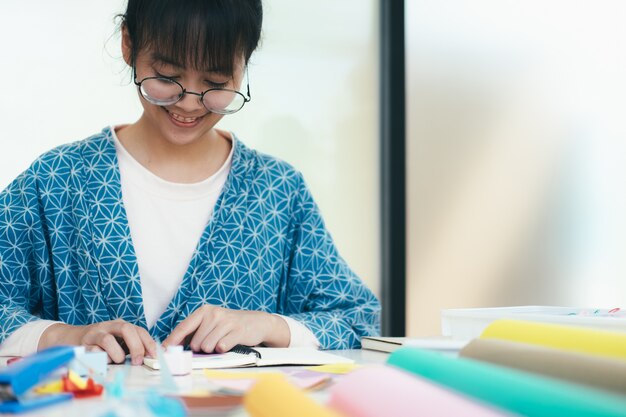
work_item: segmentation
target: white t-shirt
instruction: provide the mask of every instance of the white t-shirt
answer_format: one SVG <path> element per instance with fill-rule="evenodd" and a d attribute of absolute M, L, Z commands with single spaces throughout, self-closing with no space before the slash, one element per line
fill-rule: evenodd
<path fill-rule="evenodd" d="M 127 216 L 139 269 L 145 318 L 148 328 L 154 325 L 177 291 L 203 232 L 212 214 L 217 201 L 230 172 L 234 142 L 229 155 L 219 170 L 209 178 L 197 183 L 185 184 L 169 182 L 155 175 L 133 158 L 114 135 L 120 175 L 123 201 Z M 26 324 L 13 333 L 0 347 L 0 356 L 24 356 L 36 351 L 41 334 L 56 321 L 38 320 Z M 290 347 L 301 346 L 319 347 L 319 342 L 313 333 L 301 323 L 288 317 L 280 316 L 285 319 L 291 332 Z"/>

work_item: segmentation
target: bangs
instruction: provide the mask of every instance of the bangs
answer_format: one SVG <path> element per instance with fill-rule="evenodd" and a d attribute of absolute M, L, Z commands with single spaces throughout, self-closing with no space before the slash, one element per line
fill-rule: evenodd
<path fill-rule="evenodd" d="M 154 55 L 165 58 L 170 62 L 182 67 L 203 71 L 214 71 L 229 75 L 233 74 L 235 60 L 243 55 L 246 64 L 259 41 L 262 16 L 260 5 L 257 9 L 250 1 L 240 0 L 142 0 L 136 1 L 130 0 L 127 12 L 124 16 L 124 23 L 128 30 L 132 46 L 133 63 L 140 51 L 148 50 Z"/>

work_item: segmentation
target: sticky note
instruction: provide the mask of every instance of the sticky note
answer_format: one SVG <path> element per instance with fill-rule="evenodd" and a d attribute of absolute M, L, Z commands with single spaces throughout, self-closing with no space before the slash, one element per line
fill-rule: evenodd
<path fill-rule="evenodd" d="M 207 378 L 212 379 L 218 379 L 222 380 L 229 379 L 253 379 L 255 380 L 269 376 L 279 377 L 283 375 L 278 372 L 233 372 L 214 370 L 205 369 L 204 374 Z"/>
<path fill-rule="evenodd" d="M 288 383 L 284 377 L 273 376 L 259 380 L 250 390 L 244 398 L 244 406 L 251 417 L 340 417 L 341 415 L 334 411 L 318 403 L 310 397 L 303 391 Z"/>
<path fill-rule="evenodd" d="M 332 364 L 315 366 L 304 368 L 311 371 L 323 373 L 340 374 L 346 374 L 355 370 L 362 366 L 356 364 L 350 363 L 351 364 L 346 363 L 342 364 Z"/>
<path fill-rule="evenodd" d="M 296 373 L 270 372 L 233 372 L 214 370 L 205 370 L 203 374 L 208 378 L 217 386 L 222 389 L 226 389 L 232 392 L 237 392 L 241 393 L 246 392 L 261 379 L 271 377 L 281 377 L 286 376 L 290 383 L 301 389 L 314 389 L 320 387 L 329 381 L 329 376 L 307 371 L 303 371 Z"/>

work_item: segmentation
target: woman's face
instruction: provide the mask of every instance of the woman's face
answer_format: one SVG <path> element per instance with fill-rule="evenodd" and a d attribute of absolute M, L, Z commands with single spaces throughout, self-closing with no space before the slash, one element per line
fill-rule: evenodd
<path fill-rule="evenodd" d="M 152 131 L 171 143 L 181 145 L 191 144 L 206 136 L 223 115 L 210 112 L 203 104 L 199 95 L 185 94 L 177 103 L 162 106 L 150 103 L 139 93 L 144 112 L 142 117 Z M 236 62 L 234 74 L 227 74 L 214 69 L 199 70 L 186 68 L 182 64 L 173 62 L 167 57 L 159 55 L 150 51 L 141 51 L 138 55 L 135 63 L 136 81 L 140 82 L 149 77 L 165 77 L 176 81 L 188 92 L 200 93 L 213 88 L 225 88 L 235 90 L 239 90 L 243 76 L 244 68 L 244 61 L 243 57 Z"/>

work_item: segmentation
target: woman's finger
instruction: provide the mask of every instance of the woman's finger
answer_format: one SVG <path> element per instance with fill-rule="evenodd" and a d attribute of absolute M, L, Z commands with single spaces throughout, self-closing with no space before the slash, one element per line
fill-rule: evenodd
<path fill-rule="evenodd" d="M 100 347 L 96 345 L 86 345 L 85 348 L 86 352 L 104 352 L 104 350 Z M 107 353 L 107 362 L 108 364 L 112 363 L 112 361 L 109 355 Z"/>
<path fill-rule="evenodd" d="M 163 342 L 163 346 L 176 345 L 180 345 L 186 337 L 194 332 L 200 325 L 202 321 L 203 317 L 204 308 L 199 308 L 181 322 L 176 327 L 172 332 Z"/>
<path fill-rule="evenodd" d="M 137 331 L 138 327 L 128 322 L 117 323 L 112 330 L 112 333 L 117 336 L 122 338 L 127 348 L 130 355 L 132 364 L 135 365 L 139 365 L 143 363 L 143 358 L 145 354 L 144 344 Z"/>
<path fill-rule="evenodd" d="M 100 333 L 96 339 L 96 344 L 106 351 L 108 355 L 114 363 L 123 363 L 126 357 L 125 353 L 115 337 L 109 333 Z"/>
<path fill-rule="evenodd" d="M 220 341 L 224 336 L 232 331 L 232 325 L 222 323 L 218 323 L 216 327 L 209 333 L 201 343 L 201 350 L 207 353 L 211 353 L 215 351 L 215 347 L 218 341 Z"/>
<path fill-rule="evenodd" d="M 141 340 L 143 344 L 147 355 L 153 358 L 157 358 L 156 347 L 156 343 L 145 328 L 138 327 L 138 333 Z"/>
<path fill-rule="evenodd" d="M 189 344 L 190 348 L 194 351 L 201 351 L 201 344 L 209 334 L 213 331 L 217 324 L 213 317 L 207 316 L 205 315 L 200 325 L 196 330 Z"/>
<path fill-rule="evenodd" d="M 242 337 L 241 332 L 237 330 L 233 330 L 225 335 L 216 343 L 215 347 L 215 351 L 219 353 L 224 353 L 229 351 L 237 344 L 242 342 Z"/>

